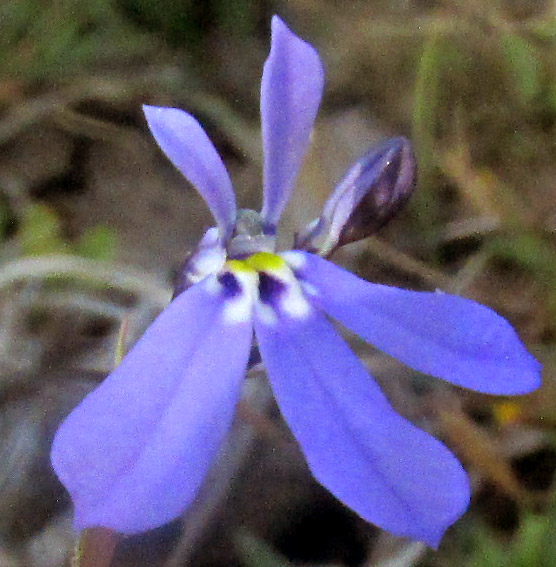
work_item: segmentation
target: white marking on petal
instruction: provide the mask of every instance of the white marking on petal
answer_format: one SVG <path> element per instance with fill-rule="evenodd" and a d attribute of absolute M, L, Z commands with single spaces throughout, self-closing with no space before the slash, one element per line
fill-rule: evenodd
<path fill-rule="evenodd" d="M 300 280 L 298 280 L 298 282 L 302 289 L 305 294 L 315 297 L 318 297 L 319 295 L 318 289 L 312 284 L 308 282 Z"/>
<path fill-rule="evenodd" d="M 247 322 L 252 318 L 252 309 L 253 305 L 249 297 L 242 293 L 242 294 L 232 300 L 228 301 L 224 309 L 223 316 L 225 323 L 232 325 Z"/>
<path fill-rule="evenodd" d="M 222 283 L 221 285 L 216 276 L 217 275 L 212 275 L 206 279 L 204 284 L 207 292 L 212 295 L 217 295 L 221 293 L 223 288 Z"/>
<path fill-rule="evenodd" d="M 312 307 L 305 297 L 299 281 L 298 281 L 289 265 L 285 265 L 282 269 L 268 270 L 269 275 L 277 278 L 285 284 L 285 289 L 282 295 L 277 298 L 281 308 L 288 316 L 295 318 L 303 318 L 309 315 Z M 294 260 L 300 256 L 304 264 L 306 259 L 301 255 L 295 252 L 288 252 L 288 255 L 294 256 Z"/>
<path fill-rule="evenodd" d="M 279 254 L 280 257 L 294 270 L 303 268 L 306 263 L 306 259 L 303 253 L 296 251 L 286 251 Z"/>
<path fill-rule="evenodd" d="M 226 260 L 226 251 L 222 248 L 213 248 L 204 250 L 195 256 L 193 263 L 194 274 L 189 275 L 189 279 L 194 283 L 203 279 L 208 275 L 216 273 L 221 270 Z"/>
<path fill-rule="evenodd" d="M 294 318 L 304 318 L 308 316 L 311 310 L 311 306 L 303 294 L 303 292 L 299 284 L 295 279 L 289 283 L 286 293 L 280 301 L 281 306 L 285 313 Z"/>
<path fill-rule="evenodd" d="M 241 288 L 241 293 L 231 299 L 227 300 L 223 313 L 224 321 L 229 324 L 233 324 L 244 323 L 252 320 L 253 312 L 253 307 L 257 298 L 258 292 L 258 277 L 255 271 L 241 271 L 233 271 L 233 275 L 238 282 Z"/>
<path fill-rule="evenodd" d="M 258 319 L 264 324 L 268 326 L 275 326 L 277 322 L 277 316 L 275 310 L 269 305 L 264 303 L 258 300 L 255 307 Z"/>

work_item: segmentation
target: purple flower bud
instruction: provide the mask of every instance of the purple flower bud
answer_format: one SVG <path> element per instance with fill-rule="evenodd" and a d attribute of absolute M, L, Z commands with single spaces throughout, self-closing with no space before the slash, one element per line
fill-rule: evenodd
<path fill-rule="evenodd" d="M 327 256 L 337 247 L 368 237 L 389 222 L 403 206 L 411 195 L 415 186 L 416 172 L 415 158 L 410 142 L 401 136 L 387 140 L 377 147 L 373 148 L 354 163 L 334 190 L 325 205 L 321 216 L 309 224 L 296 235 L 295 247 L 317 253 L 322 256 Z"/>

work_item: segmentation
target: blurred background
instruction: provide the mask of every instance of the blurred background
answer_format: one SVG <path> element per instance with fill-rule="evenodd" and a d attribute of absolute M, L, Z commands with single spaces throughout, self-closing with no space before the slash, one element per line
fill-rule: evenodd
<path fill-rule="evenodd" d="M 204 203 L 156 148 L 141 113 L 142 103 L 181 107 L 198 118 L 221 153 L 235 185 L 240 206 L 259 208 L 261 179 L 258 101 L 260 74 L 269 49 L 271 15 L 276 14 L 318 50 L 326 69 L 325 91 L 309 155 L 282 227 L 287 246 L 295 230 L 316 216 L 322 203 L 350 163 L 383 137 L 405 134 L 414 142 L 419 164 L 419 188 L 405 210 L 374 238 L 342 248 L 333 259 L 365 278 L 414 289 L 443 289 L 485 303 L 507 318 L 544 367 L 542 390 L 529 396 L 507 399 L 473 394 L 416 374 L 360 343 L 350 342 L 401 413 L 442 440 L 459 456 L 469 473 L 475 495 L 468 513 L 448 531 L 438 551 L 389 536 L 347 511 L 312 480 L 296 445 L 265 395 L 242 407 L 230 442 L 196 504 L 183 519 L 145 535 L 118 539 L 112 565 L 277 567 L 287 565 L 522 567 L 556 567 L 556 509 L 554 501 L 556 401 L 554 350 L 556 335 L 556 4 L 548 0 L 354 0 L 348 3 L 330 0 L 2 0 L 0 8 L 0 567 L 44 567 L 68 565 L 74 543 L 69 499 L 51 471 L 47 457 L 53 433 L 68 411 L 113 368 L 120 329 L 125 321 L 124 345 L 130 346 L 169 299 L 179 265 L 212 221 Z M 246 385 L 264 381 L 255 372 Z"/>

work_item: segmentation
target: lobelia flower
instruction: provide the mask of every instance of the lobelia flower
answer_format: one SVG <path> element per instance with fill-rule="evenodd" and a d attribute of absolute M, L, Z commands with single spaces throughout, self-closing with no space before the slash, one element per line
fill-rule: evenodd
<path fill-rule="evenodd" d="M 409 291 L 366 282 L 321 258 L 336 246 L 363 236 L 386 221 L 408 196 L 414 173 L 410 145 L 403 139 L 392 139 L 357 162 L 329 198 L 321 217 L 296 236 L 298 250 L 274 253 L 276 227 L 296 179 L 321 97 L 324 71 L 315 49 L 293 34 L 277 16 L 273 17 L 271 49 L 263 71 L 261 94 L 263 154 L 263 212 L 236 211 L 233 189 L 221 158 L 196 120 L 181 110 L 146 106 L 144 110 L 151 131 L 164 153 L 201 194 L 216 220 L 185 267 L 182 282 L 173 299 L 110 376 L 75 409 L 57 431 L 52 450 L 53 467 L 73 498 L 76 529 L 101 526 L 130 534 L 154 528 L 177 517 L 192 502 L 230 426 L 253 341 L 253 332 L 279 408 L 298 442 L 317 481 L 361 517 L 394 534 L 424 541 L 434 548 L 447 527 L 460 517 L 469 503 L 467 474 L 445 446 L 394 412 L 374 381 L 334 328 L 328 315 L 373 345 L 416 370 L 480 392 L 517 395 L 538 387 L 540 366 L 524 348 L 508 323 L 488 308 L 449 294 Z"/>

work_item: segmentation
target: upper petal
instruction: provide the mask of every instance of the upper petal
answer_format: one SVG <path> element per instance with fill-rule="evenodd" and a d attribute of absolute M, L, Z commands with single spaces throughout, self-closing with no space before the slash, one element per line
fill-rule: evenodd
<path fill-rule="evenodd" d="M 313 476 L 342 502 L 368 521 L 397 535 L 424 541 L 436 548 L 443 531 L 465 511 L 469 500 L 469 490 L 466 476 L 461 466 L 446 447 L 395 413 L 373 380 L 324 316 L 314 310 L 304 317 L 292 316 L 279 308 L 275 318 L 262 317 L 256 320 L 255 328 L 260 350 L 278 405 L 305 455 Z"/>
<path fill-rule="evenodd" d="M 262 215 L 269 233 L 273 231 L 288 200 L 306 150 L 309 138 L 320 102 L 324 79 L 324 71 L 320 60 L 315 50 L 308 44 L 292 33 L 278 17 L 274 16 L 272 20 L 272 37 L 270 54 L 264 65 L 261 87 L 261 117 L 264 160 L 263 167 L 263 202 Z"/>
<path fill-rule="evenodd" d="M 54 469 L 72 497 L 75 508 L 75 524 L 78 529 L 95 526 L 111 528 L 124 533 L 135 533 L 156 527 L 177 517 L 193 499 L 230 425 L 252 339 L 252 327 L 249 321 L 232 322 L 226 315 L 228 306 L 214 279 L 210 278 L 186 290 L 167 307 L 109 377 L 78 406 L 62 424 L 55 437 L 51 458 Z"/>
<path fill-rule="evenodd" d="M 201 126 L 191 115 L 179 109 L 144 105 L 143 108 L 150 130 L 159 146 L 173 164 L 196 189 L 204 199 L 212 213 L 224 238 L 229 238 L 235 224 L 236 210 L 235 198 L 232 185 L 225 167 L 216 150 Z"/>
<path fill-rule="evenodd" d="M 491 309 L 464 298 L 439 292 L 416 292 L 367 282 L 325 260 L 308 253 L 297 251 L 283 255 L 295 268 L 298 277 L 310 284 L 314 292 L 313 299 L 325 311 L 353 332 L 386 353 L 417 370 L 446 380 L 454 384 L 482 392 L 503 395 L 526 393 L 540 386 L 540 364 L 527 352 L 509 323 Z"/>

